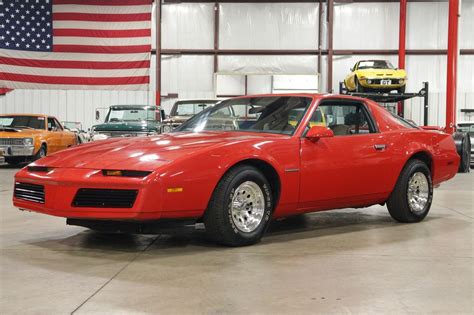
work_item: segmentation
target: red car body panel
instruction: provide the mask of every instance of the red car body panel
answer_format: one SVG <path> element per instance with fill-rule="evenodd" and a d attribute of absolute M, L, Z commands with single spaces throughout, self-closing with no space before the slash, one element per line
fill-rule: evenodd
<path fill-rule="evenodd" d="M 430 157 L 433 182 L 436 185 L 453 177 L 457 172 L 459 160 L 452 137 L 444 132 L 410 128 L 406 127 L 379 105 L 369 100 L 347 96 L 298 94 L 289 96 L 305 96 L 314 99 L 309 109 L 293 136 L 264 133 L 235 131 L 209 131 L 198 133 L 174 133 L 142 138 L 113 139 L 85 144 L 48 156 L 30 165 L 52 168 L 47 172 L 34 172 L 25 167 L 15 175 L 16 182 L 44 185 L 46 198 L 44 204 L 13 198 L 14 205 L 19 208 L 67 218 L 130 220 L 144 220 L 198 218 L 203 215 L 216 185 L 225 173 L 233 166 L 244 161 L 255 160 L 271 166 L 279 176 L 280 193 L 273 217 L 282 217 L 299 213 L 347 207 L 361 207 L 386 202 L 406 162 L 417 153 Z M 322 138 L 316 142 L 312 142 L 302 136 L 312 113 L 320 102 L 333 99 L 356 100 L 364 103 L 377 125 L 378 133 Z M 72 201 L 79 188 L 138 189 L 138 195 L 132 208 L 101 208 L 73 207 Z M 101 173 L 103 169 L 153 171 L 144 178 L 105 176 Z M 374 145 L 385 145 L 384 151 L 375 150 Z"/>

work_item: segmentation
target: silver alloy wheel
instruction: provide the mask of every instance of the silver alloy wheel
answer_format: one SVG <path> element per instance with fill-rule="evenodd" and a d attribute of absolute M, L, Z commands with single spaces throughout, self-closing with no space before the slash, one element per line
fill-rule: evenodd
<path fill-rule="evenodd" d="M 40 150 L 39 157 L 42 158 L 46 156 L 44 148 L 45 147 L 41 147 Z"/>
<path fill-rule="evenodd" d="M 259 185 L 252 181 L 246 181 L 239 185 L 236 189 L 232 199 L 231 212 L 232 219 L 237 229 L 243 232 L 254 232 L 263 220 L 265 209 L 265 201 L 264 194 Z"/>
<path fill-rule="evenodd" d="M 408 204 L 411 212 L 415 214 L 422 214 L 428 201 L 429 195 L 429 185 L 428 180 L 425 174 L 421 172 L 416 172 L 409 179 L 407 195 L 408 199 Z"/>

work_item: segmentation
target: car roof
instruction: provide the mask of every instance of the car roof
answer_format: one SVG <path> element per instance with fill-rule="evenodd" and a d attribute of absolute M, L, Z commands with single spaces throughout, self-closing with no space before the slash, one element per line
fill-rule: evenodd
<path fill-rule="evenodd" d="M 25 116 L 42 117 L 53 117 L 53 116 L 42 114 L 28 114 L 22 113 L 20 114 L 16 113 L 12 113 L 10 114 L 0 114 L 0 117 L 11 116 Z"/>

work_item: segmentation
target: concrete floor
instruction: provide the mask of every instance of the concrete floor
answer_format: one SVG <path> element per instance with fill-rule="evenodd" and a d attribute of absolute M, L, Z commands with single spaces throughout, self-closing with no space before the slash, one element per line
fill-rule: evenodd
<path fill-rule="evenodd" d="M 145 313 L 179 314 L 264 313 L 389 313 L 428 312 L 472 314 L 474 297 L 473 260 L 474 174 L 460 174 L 453 180 L 436 189 L 432 209 L 426 220 L 418 224 L 398 224 L 391 220 L 385 207 L 377 206 L 365 209 L 336 211 L 300 216 L 275 223 L 259 245 L 242 248 L 218 247 L 206 241 L 201 231 L 171 236 L 133 236 L 100 234 L 77 227 L 66 226 L 64 219 L 19 211 L 11 205 L 13 175 L 17 170 L 0 165 L 0 249 L 0 313 L 64 314 L 73 312 L 78 314 Z"/>

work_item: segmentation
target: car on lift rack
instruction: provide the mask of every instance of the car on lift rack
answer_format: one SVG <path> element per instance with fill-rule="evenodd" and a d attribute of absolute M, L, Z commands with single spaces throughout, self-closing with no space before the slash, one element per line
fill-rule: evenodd
<path fill-rule="evenodd" d="M 363 93 L 364 92 L 389 92 L 395 90 L 399 93 L 404 93 L 407 79 L 405 70 L 396 68 L 387 60 L 360 60 L 349 70 L 351 71 L 344 80 L 344 84 L 347 90 L 351 92 Z"/>
<path fill-rule="evenodd" d="M 272 219 L 310 212 L 351 207 L 356 208 L 386 203 L 390 214 L 397 221 L 410 223 L 422 221 L 430 210 L 434 187 L 456 175 L 460 160 L 451 135 L 440 131 L 424 130 L 391 113 L 373 101 L 350 96 L 307 94 L 274 95 L 248 96 L 225 100 L 193 117 L 171 133 L 148 137 L 111 139 L 85 144 L 36 161 L 16 174 L 13 202 L 17 208 L 67 218 L 67 224 L 83 226 L 98 230 L 138 233 L 155 232 L 160 224 L 204 222 L 206 231 L 215 242 L 232 246 L 248 245 L 259 241 Z"/>

